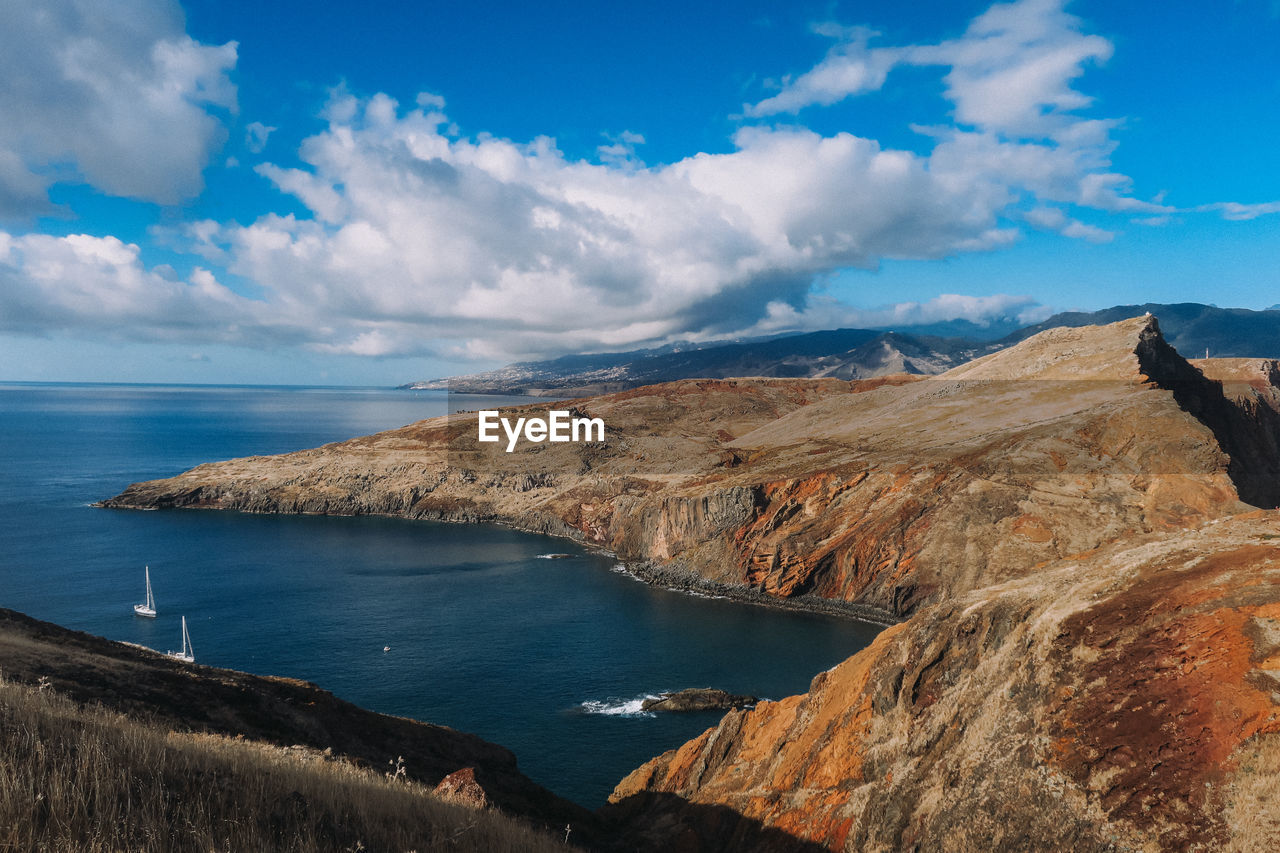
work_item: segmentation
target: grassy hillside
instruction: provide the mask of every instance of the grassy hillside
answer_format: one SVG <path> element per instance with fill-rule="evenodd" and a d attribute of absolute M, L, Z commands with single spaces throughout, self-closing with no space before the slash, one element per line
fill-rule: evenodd
<path fill-rule="evenodd" d="M 11 681 L 33 686 L 44 680 L 54 691 L 85 706 L 101 706 L 170 731 L 236 736 L 280 747 L 299 745 L 318 752 L 324 750 L 378 771 L 398 756 L 403 756 L 408 779 L 430 787 L 462 768 L 471 768 L 488 801 L 509 813 L 555 828 L 570 823 L 585 832 L 591 813 L 550 793 L 522 775 L 512 752 L 478 737 L 442 726 L 372 712 L 348 703 L 313 684 L 286 678 L 265 677 L 200 665 L 181 664 L 155 652 L 74 631 L 0 608 L 0 671 Z"/>
<path fill-rule="evenodd" d="M 32 687 L 0 678 L 0 849 L 65 851 L 364 850 L 538 851 L 567 849 L 555 840 L 496 811 L 449 801 L 422 784 L 385 772 L 363 768 L 314 750 L 276 747 L 254 741 L 209 734 L 177 733 L 154 723 L 143 723 L 100 707 L 83 707 L 47 687 Z"/>

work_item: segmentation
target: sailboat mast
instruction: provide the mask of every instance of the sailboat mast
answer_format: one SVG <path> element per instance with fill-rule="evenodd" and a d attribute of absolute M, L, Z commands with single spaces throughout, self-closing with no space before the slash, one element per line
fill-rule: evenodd
<path fill-rule="evenodd" d="M 145 599 L 143 603 L 133 605 L 134 614 L 154 619 L 156 615 L 154 595 L 150 584 L 149 566 L 144 566 L 145 588 Z"/>

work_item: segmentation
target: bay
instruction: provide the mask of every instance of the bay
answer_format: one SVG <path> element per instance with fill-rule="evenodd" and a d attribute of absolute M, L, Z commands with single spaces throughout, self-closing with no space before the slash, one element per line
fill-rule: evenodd
<path fill-rule="evenodd" d="M 612 557 L 568 542 L 491 525 L 470 526 L 376 518 L 266 516 L 204 511 L 116 511 L 88 506 L 138 480 L 167 476 L 207 461 L 296 450 L 403 425 L 453 409 L 490 408 L 522 401 L 386 389 L 24 384 L 0 384 L 0 604 L 68 627 L 164 650 L 180 646 L 180 616 L 187 616 L 198 663 L 305 679 L 364 707 L 471 731 L 514 751 L 525 774 L 562 795 L 594 809 L 632 768 L 716 724 L 718 714 L 648 715 L 637 713 L 640 698 L 663 691 L 703 685 L 776 699 L 805 690 L 812 677 L 868 644 L 879 628 L 859 622 L 697 597 L 647 586 L 630 577 Z M 155 620 L 134 617 L 131 605 L 143 598 L 143 565 L 150 566 L 159 615 Z"/>

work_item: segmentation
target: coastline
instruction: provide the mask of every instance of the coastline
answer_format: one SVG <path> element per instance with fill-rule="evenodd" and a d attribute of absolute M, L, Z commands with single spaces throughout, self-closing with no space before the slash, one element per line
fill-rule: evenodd
<path fill-rule="evenodd" d="M 649 561 L 634 563 L 620 561 L 629 574 L 650 585 L 697 596 L 729 599 L 737 602 L 779 609 L 813 613 L 849 619 L 886 628 L 905 621 L 889 612 L 874 606 L 807 595 L 784 599 L 770 595 L 752 587 L 724 584 L 704 578 L 690 571 L 674 566 L 662 566 Z"/>

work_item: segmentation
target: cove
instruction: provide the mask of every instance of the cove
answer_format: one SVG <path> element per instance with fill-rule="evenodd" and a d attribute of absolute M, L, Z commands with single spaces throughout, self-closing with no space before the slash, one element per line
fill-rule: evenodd
<path fill-rule="evenodd" d="M 644 716 L 634 712 L 645 695 L 697 685 L 774 698 L 804 691 L 813 676 L 867 645 L 879 628 L 854 621 L 684 595 L 637 582 L 609 556 L 567 542 L 490 525 L 469 526 L 379 518 L 264 516 L 205 511 L 111 512 L 87 507 L 132 480 L 170 474 L 207 460 L 296 449 L 392 427 L 443 412 L 444 399 L 367 389 L 140 388 L 135 386 L 5 386 L 0 391 L 0 530 L 8 547 L 0 557 L 0 604 L 74 628 L 162 649 L 176 647 L 185 614 L 200 663 L 307 680 L 365 707 L 468 730 L 514 750 L 525 773 L 562 795 L 594 808 L 629 770 L 715 724 L 719 713 Z M 135 618 L 130 605 L 141 597 L 143 564 L 150 565 L 159 615 L 154 621 Z M 567 559 L 539 559 L 551 552 L 571 554 Z"/>

